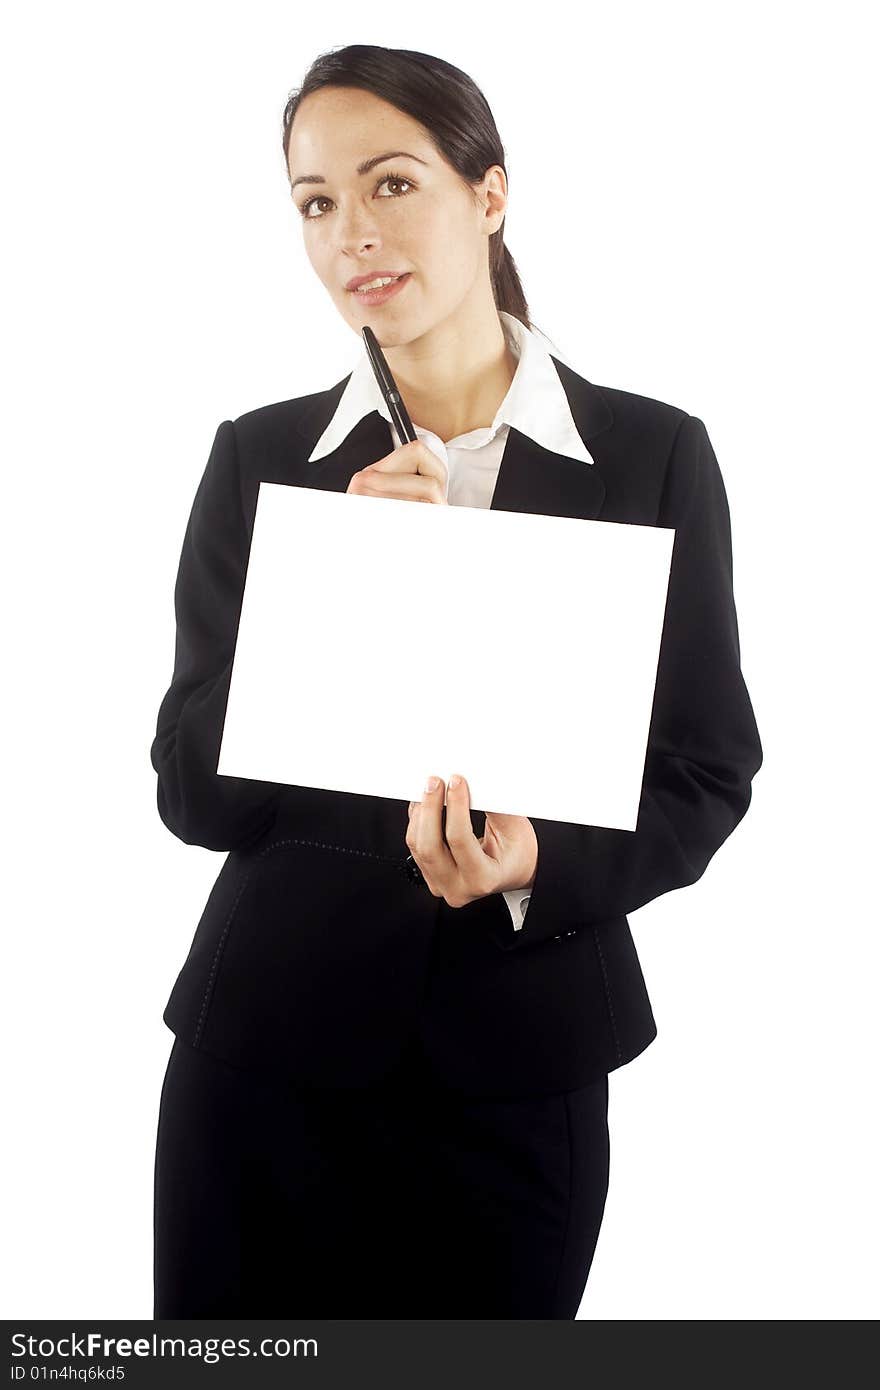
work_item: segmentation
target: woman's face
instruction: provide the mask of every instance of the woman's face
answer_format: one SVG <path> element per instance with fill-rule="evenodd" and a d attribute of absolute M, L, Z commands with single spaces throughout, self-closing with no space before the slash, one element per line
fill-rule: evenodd
<path fill-rule="evenodd" d="M 344 319 L 358 333 L 369 323 L 383 347 L 410 343 L 462 311 L 470 299 L 483 298 L 489 285 L 488 238 L 501 225 L 506 205 L 506 178 L 500 165 L 491 166 L 473 192 L 435 148 L 423 126 L 390 104 L 361 89 L 329 87 L 308 95 L 299 106 L 289 136 L 289 172 L 295 205 L 301 212 L 305 249 L 314 269 Z M 346 286 L 351 277 L 408 272 L 408 281 L 383 304 L 371 306 Z M 359 174 L 360 163 L 393 151 L 403 151 Z M 319 175 L 321 180 L 297 182 L 303 175 Z"/>

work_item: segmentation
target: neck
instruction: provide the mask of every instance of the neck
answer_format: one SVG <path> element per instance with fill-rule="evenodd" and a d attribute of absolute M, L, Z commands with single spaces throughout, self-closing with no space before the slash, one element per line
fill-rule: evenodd
<path fill-rule="evenodd" d="M 517 358 L 508 345 L 496 307 L 490 297 L 490 303 L 463 304 L 455 316 L 436 325 L 426 334 L 402 346 L 382 348 L 414 423 L 434 433 L 444 442 L 477 428 L 490 426 L 516 372 Z"/>

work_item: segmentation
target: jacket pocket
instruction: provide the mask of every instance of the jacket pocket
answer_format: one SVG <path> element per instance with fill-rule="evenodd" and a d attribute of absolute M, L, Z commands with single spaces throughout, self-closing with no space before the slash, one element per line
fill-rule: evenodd
<path fill-rule="evenodd" d="M 246 994 L 256 999 L 286 999 L 293 1008 L 306 992 L 337 987 L 340 975 L 354 981 L 360 969 L 368 975 L 379 957 L 392 969 L 395 952 L 409 953 L 412 918 L 421 909 L 436 914 L 435 900 L 409 878 L 405 857 L 393 857 L 321 840 L 286 838 L 270 842 L 252 855 L 239 856 L 240 868 L 234 891 L 224 894 L 222 920 L 214 913 L 211 934 L 214 943 L 210 961 L 201 960 L 201 989 L 195 1029 L 196 1045 L 201 1039 L 210 1012 L 222 995 L 225 1007 L 239 1009 Z"/>

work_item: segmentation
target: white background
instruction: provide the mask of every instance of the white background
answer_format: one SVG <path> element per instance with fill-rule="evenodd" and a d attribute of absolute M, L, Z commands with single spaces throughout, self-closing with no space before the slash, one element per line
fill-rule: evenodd
<path fill-rule="evenodd" d="M 877 234 L 869 203 L 876 123 L 867 4 L 544 4 L 528 24 L 497 7 L 445 4 L 427 17 L 390 0 L 374 23 L 361 5 L 51 4 L 15 11 L 3 55 L 5 588 L 7 633 L 3 1018 L 8 1127 L 4 1148 L 5 1318 L 151 1317 L 153 1156 L 160 1087 L 172 1039 L 160 1015 L 223 856 L 175 840 L 158 819 L 149 748 L 173 664 L 173 585 L 187 515 L 219 421 L 338 382 L 361 349 L 309 268 L 285 176 L 279 123 L 286 98 L 319 51 L 357 41 L 425 50 L 462 66 L 484 89 L 506 145 L 510 190 L 506 232 L 536 323 L 588 379 L 668 401 L 705 421 L 728 486 L 743 667 L 766 752 L 749 813 L 698 883 L 652 902 L 630 918 L 660 1030 L 656 1042 L 610 1080 L 611 1184 L 581 1319 L 847 1319 L 876 1317 L 877 850 L 873 566 L 877 533 Z M 442 708 L 444 652 L 420 697 Z"/>

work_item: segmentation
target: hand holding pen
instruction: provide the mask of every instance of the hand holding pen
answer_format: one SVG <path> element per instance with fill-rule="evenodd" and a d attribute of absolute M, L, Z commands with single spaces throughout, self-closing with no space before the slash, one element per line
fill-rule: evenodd
<path fill-rule="evenodd" d="M 379 386 L 398 436 L 404 443 L 387 455 L 353 475 L 346 490 L 351 493 L 446 505 L 446 472 L 442 463 L 423 441 L 419 439 L 386 360 L 372 330 L 367 325 L 362 330 L 365 346 Z"/>
<path fill-rule="evenodd" d="M 353 474 L 347 489 L 348 493 L 446 505 L 446 473 L 441 461 L 422 440 L 417 439 L 399 447 L 367 467 Z"/>

